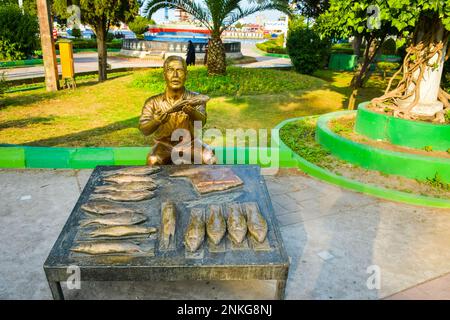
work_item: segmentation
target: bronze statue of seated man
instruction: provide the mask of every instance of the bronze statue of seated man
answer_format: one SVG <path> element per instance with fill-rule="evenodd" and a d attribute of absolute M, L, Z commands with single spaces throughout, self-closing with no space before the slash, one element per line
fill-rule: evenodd
<path fill-rule="evenodd" d="M 185 153 L 190 155 L 190 159 L 191 163 L 198 163 L 198 159 L 204 164 L 215 164 L 217 159 L 212 149 L 194 136 L 194 122 L 202 123 L 202 127 L 206 121 L 206 103 L 209 99 L 207 96 L 189 91 L 185 88 L 185 83 L 187 76 L 187 65 L 183 58 L 176 56 L 169 56 L 164 63 L 164 76 L 166 84 L 166 88 L 165 92 L 151 97 L 145 102 L 140 119 L 139 128 L 144 135 L 149 135 L 153 134 L 155 143 L 147 159 L 147 164 L 151 165 L 172 164 L 172 153 L 181 156 Z M 172 134 L 178 129 L 182 129 L 190 134 L 189 140 L 183 137 L 179 140 L 172 141 Z"/>

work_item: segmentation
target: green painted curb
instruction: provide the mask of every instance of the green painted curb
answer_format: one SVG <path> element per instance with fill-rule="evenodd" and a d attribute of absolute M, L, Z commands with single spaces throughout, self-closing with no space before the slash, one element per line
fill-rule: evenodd
<path fill-rule="evenodd" d="M 332 131 L 328 126 L 329 121 L 345 115 L 354 113 L 357 111 L 342 111 L 327 114 L 320 117 L 317 124 L 316 135 L 317 141 L 334 155 L 339 158 L 362 167 L 383 172 L 389 174 L 398 175 L 414 179 L 422 180 L 433 179 L 437 173 L 443 182 L 450 183 L 450 159 L 424 156 L 401 152 L 397 152 L 386 150 L 355 142 L 340 136 Z"/>
<path fill-rule="evenodd" d="M 395 145 L 404 146 L 422 150 L 426 146 L 432 146 L 433 150 L 447 151 L 450 147 L 450 125 L 444 124 L 436 124 L 419 121 L 414 121 L 397 118 L 388 115 L 377 113 L 368 109 L 367 106 L 370 102 L 359 103 L 356 120 L 355 131 L 360 134 L 374 140 L 379 139 L 390 142 Z"/>
<path fill-rule="evenodd" d="M 114 165 L 114 157 L 113 148 L 77 148 L 74 152 L 70 154 L 70 167 L 76 169 L 89 168 L 93 168 L 98 165 Z"/>
<path fill-rule="evenodd" d="M 293 160 L 297 162 L 296 166 L 304 172 L 320 180 L 351 190 L 378 197 L 383 199 L 416 205 L 443 208 L 450 208 L 450 201 L 442 198 L 427 197 L 425 196 L 417 195 L 390 189 L 383 188 L 372 185 L 366 184 L 340 176 L 319 167 L 312 163 L 307 161 L 291 150 L 284 142 L 280 140 L 280 153 L 284 150 L 291 152 Z M 288 123 L 298 121 L 304 119 L 313 118 L 313 116 L 288 119 L 280 123 L 276 128 L 279 129 Z"/>
<path fill-rule="evenodd" d="M 120 148 L 113 148 L 113 156 L 115 165 L 145 165 L 147 156 L 150 151 L 151 147 L 124 147 Z"/>
<path fill-rule="evenodd" d="M 25 158 L 27 168 L 70 168 L 70 160 L 71 154 L 75 152 L 75 148 L 52 148 L 30 147 L 25 147 Z"/>
<path fill-rule="evenodd" d="M 0 147 L 0 168 L 25 168 L 26 164 L 25 163 L 25 152 L 24 148 L 20 147 Z"/>
<path fill-rule="evenodd" d="M 88 168 L 94 168 L 98 165 L 145 165 L 147 156 L 151 149 L 150 147 L 129 147 L 107 148 L 74 148 L 52 147 L 20 147 L 19 146 L 0 146 L 0 168 L 71 168 L 75 169 Z M 296 164 L 292 161 L 290 151 L 279 152 L 277 147 L 270 148 L 214 148 L 219 164 L 255 164 L 265 167 L 277 166 L 284 167 L 289 167 Z M 274 159 L 270 158 L 274 155 Z"/>

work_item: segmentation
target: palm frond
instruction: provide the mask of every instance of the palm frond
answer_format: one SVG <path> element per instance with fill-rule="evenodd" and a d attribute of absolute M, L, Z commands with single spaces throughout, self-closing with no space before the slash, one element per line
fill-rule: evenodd
<path fill-rule="evenodd" d="M 210 30 L 212 27 L 210 22 L 212 19 L 211 15 L 208 9 L 192 0 L 146 0 L 144 7 L 144 13 L 149 19 L 157 10 L 164 8 L 177 9 L 181 9 L 191 15 L 206 27 Z"/>

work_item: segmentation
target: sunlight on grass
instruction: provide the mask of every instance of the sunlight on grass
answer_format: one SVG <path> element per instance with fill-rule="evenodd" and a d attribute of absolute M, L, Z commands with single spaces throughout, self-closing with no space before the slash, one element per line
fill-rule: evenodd
<path fill-rule="evenodd" d="M 160 92 L 158 88 L 163 88 L 162 69 L 148 70 L 112 74 L 109 80 L 103 83 L 97 83 L 94 75 L 77 78 L 78 89 L 74 90 L 65 90 L 50 94 L 42 88 L 27 91 L 7 93 L 5 97 L 6 106 L 0 110 L 0 144 L 21 144 L 41 146 L 144 146 L 152 144 L 152 138 L 143 137 L 137 128 L 140 114 L 144 102 L 148 97 Z M 272 70 L 243 70 L 234 67 L 227 77 L 220 80 L 211 80 L 209 91 L 212 98 L 208 104 L 208 120 L 205 128 L 216 128 L 224 132 L 228 128 L 239 128 L 270 129 L 285 119 L 309 115 L 326 113 L 342 109 L 346 103 L 346 87 L 336 87 L 337 83 L 343 83 L 352 77 L 347 73 L 321 73 L 321 79 L 291 72 Z M 197 89 L 209 84 L 201 83 L 200 79 L 207 80 L 201 67 L 196 67 L 192 80 L 197 76 Z M 234 77 L 248 82 L 240 87 L 239 94 L 233 94 L 238 87 L 230 79 Z M 249 83 L 258 83 L 254 90 L 258 93 L 250 94 Z M 160 77 L 159 84 L 148 85 L 153 77 Z"/>

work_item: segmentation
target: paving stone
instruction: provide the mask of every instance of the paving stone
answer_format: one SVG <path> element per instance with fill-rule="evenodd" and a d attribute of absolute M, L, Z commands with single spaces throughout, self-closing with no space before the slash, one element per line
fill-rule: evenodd
<path fill-rule="evenodd" d="M 448 277 L 441 277 L 450 273 L 450 217 L 449 210 L 420 207 L 387 201 L 341 189 L 304 176 L 280 176 L 265 179 L 287 189 L 277 188 L 281 194 L 272 195 L 273 204 L 280 222 L 283 240 L 291 262 L 286 294 L 287 299 L 339 299 L 422 298 L 426 299 L 437 298 L 448 299 L 447 294 L 450 286 Z M 43 262 L 62 228 L 92 170 L 0 170 L 0 202 L 0 251 L 0 299 L 50 299 L 51 297 L 42 267 Z M 260 299 L 273 299 L 274 283 L 261 281 L 237 282 L 186 282 L 177 283 L 176 289 L 171 283 L 127 283 L 83 283 L 81 291 L 67 292 L 69 299 L 167 299 L 186 298 L 185 293 L 189 291 L 189 298 Z M 379 266 L 381 274 L 381 290 L 372 290 L 367 287 L 368 274 L 367 267 Z M 319 194 L 317 198 L 306 200 L 300 198 L 306 193 L 315 191 Z M 332 259 L 323 259 L 319 255 L 322 251 L 333 255 Z M 27 200 L 19 200 L 24 196 L 32 196 Z"/>
<path fill-rule="evenodd" d="M 294 200 L 292 198 L 285 194 L 280 194 L 282 195 L 277 195 L 271 196 L 272 201 L 274 201 L 288 212 L 298 211 L 302 208 L 300 204 L 299 204 Z"/>
<path fill-rule="evenodd" d="M 277 216 L 280 226 L 286 226 L 294 224 L 303 222 L 301 215 L 300 215 L 297 213 L 289 213 L 283 215 Z"/>

